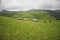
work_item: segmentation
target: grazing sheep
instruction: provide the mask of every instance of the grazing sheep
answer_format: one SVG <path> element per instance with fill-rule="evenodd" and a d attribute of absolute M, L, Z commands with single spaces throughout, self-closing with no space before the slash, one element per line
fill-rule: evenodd
<path fill-rule="evenodd" d="M 35 19 L 31 19 L 32 21 L 37 22 L 39 20 Z"/>
<path fill-rule="evenodd" d="M 20 18 L 17 20 L 31 20 L 35 22 L 39 21 L 38 20 L 38 19 L 26 18 Z"/>
<path fill-rule="evenodd" d="M 27 18 L 22 18 L 25 20 L 27 20 Z"/>
<path fill-rule="evenodd" d="M 28 20 L 28 18 L 20 18 L 17 20 Z"/>

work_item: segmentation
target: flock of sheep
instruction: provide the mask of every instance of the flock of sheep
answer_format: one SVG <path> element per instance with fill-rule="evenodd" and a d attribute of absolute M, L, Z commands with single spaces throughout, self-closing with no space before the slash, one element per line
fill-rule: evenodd
<path fill-rule="evenodd" d="M 18 18 L 18 20 L 31 20 L 35 22 L 36 22 L 40 21 L 38 19 L 30 18 Z M 48 20 L 44 20 L 45 24 L 47 21 Z M 53 21 L 49 20 L 50 23 Z"/>
<path fill-rule="evenodd" d="M 18 20 L 31 20 L 37 22 L 38 20 L 39 19 L 27 18 L 18 18 Z"/>

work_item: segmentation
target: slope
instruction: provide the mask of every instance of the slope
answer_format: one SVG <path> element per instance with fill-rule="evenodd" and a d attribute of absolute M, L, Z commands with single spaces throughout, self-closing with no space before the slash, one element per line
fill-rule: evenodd
<path fill-rule="evenodd" d="M 46 23 L 42 20 L 38 21 L 40 22 L 27 21 L 22 20 L 18 20 L 14 18 L 6 17 L 0 16 L 0 40 L 60 40 L 60 38 L 58 37 L 60 37 L 59 33 L 60 29 L 59 30 L 60 26 L 60 21 L 58 20 L 52 20 L 52 23 L 49 23 L 48 19 Z"/>
<path fill-rule="evenodd" d="M 44 19 L 42 20 L 46 19 L 50 20 L 51 19 L 56 19 L 56 18 L 50 15 L 47 11 L 43 10 L 32 10 L 30 11 L 26 11 L 14 12 L 7 12 L 3 13 L 5 12 L 0 13 L 0 16 L 5 16 L 17 18 L 32 18 L 41 19 L 39 20 Z"/>

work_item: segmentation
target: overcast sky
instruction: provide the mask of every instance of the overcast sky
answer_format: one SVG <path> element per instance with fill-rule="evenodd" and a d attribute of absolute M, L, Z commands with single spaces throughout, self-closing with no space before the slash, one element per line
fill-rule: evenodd
<path fill-rule="evenodd" d="M 15 11 L 20 10 L 24 10 L 37 9 L 48 9 L 52 10 L 56 9 L 60 10 L 60 0 L 1 0 L 0 5 L 0 10 L 5 10 L 3 9 L 10 10 L 14 10 Z"/>

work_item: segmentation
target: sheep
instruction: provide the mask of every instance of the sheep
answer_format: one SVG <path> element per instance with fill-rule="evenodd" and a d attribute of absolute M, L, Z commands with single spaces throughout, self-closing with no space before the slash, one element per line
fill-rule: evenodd
<path fill-rule="evenodd" d="M 35 19 L 31 19 L 32 21 L 37 22 L 39 20 Z"/>
<path fill-rule="evenodd" d="M 20 18 L 17 20 L 31 20 L 35 22 L 39 21 L 37 20 L 39 19 L 27 18 Z"/>

